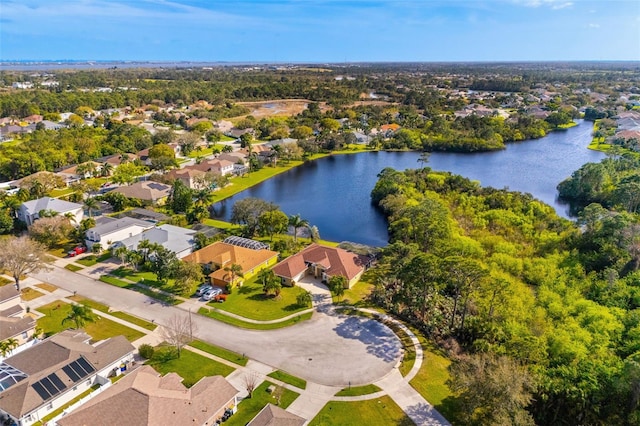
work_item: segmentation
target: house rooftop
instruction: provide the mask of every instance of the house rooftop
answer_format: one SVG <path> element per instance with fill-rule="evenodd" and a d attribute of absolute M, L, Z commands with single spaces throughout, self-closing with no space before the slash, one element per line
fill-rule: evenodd
<path fill-rule="evenodd" d="M 0 371 L 11 371 L 15 380 L 3 383 L 3 388 L 0 392 L 0 409 L 16 418 L 20 418 L 73 387 L 78 383 L 112 363 L 134 351 L 134 347 L 122 336 L 111 338 L 94 346 L 89 344 L 90 336 L 81 331 L 67 330 L 49 338 L 5 360 L 0 366 Z"/>
<path fill-rule="evenodd" d="M 149 222 L 129 217 L 124 217 L 124 218 L 108 221 L 94 227 L 88 230 L 100 235 L 104 236 L 122 229 L 133 226 L 138 226 L 146 228 L 150 228 L 154 225 Z"/>
<path fill-rule="evenodd" d="M 225 408 L 238 392 L 234 387 L 221 376 L 205 377 L 188 389 L 182 383 L 182 378 L 173 372 L 162 376 L 150 366 L 143 366 L 128 374 L 108 389 L 79 408 L 58 421 L 59 426 L 110 425 L 124 424 L 132 426 L 152 425 L 156 426 L 188 424 L 202 425 L 209 421 L 216 413 Z"/>
<path fill-rule="evenodd" d="M 302 426 L 306 421 L 305 419 L 270 403 L 269 403 L 245 426 Z"/>
<path fill-rule="evenodd" d="M 319 265 L 325 268 L 327 274 L 331 276 L 341 275 L 350 280 L 357 276 L 365 267 L 370 259 L 365 256 L 360 255 L 338 248 L 319 245 L 314 243 L 310 245 L 298 253 L 293 255 L 274 266 L 273 270 L 276 275 L 288 278 L 293 278 L 305 269 L 307 263 L 311 263 Z"/>
<path fill-rule="evenodd" d="M 120 193 L 130 198 L 134 198 L 146 201 L 156 201 L 169 195 L 172 187 L 169 185 L 153 181 L 141 181 L 127 186 L 122 186 L 115 189 L 112 191 Z"/>
<path fill-rule="evenodd" d="M 51 210 L 55 211 L 59 213 L 64 213 L 74 211 L 78 209 L 82 209 L 83 205 L 62 200 L 55 198 L 48 197 L 44 197 L 34 200 L 28 201 L 23 204 L 30 214 L 38 213 L 42 210 Z"/>

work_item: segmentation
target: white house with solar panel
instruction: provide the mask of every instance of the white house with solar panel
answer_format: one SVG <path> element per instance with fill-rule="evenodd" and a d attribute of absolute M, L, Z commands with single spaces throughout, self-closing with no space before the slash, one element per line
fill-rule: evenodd
<path fill-rule="evenodd" d="M 28 426 L 40 421 L 44 423 L 49 420 L 53 412 L 68 405 L 70 401 L 90 390 L 89 398 L 111 386 L 110 376 L 117 375 L 130 366 L 133 361 L 134 346 L 123 336 L 118 336 L 90 345 L 90 336 L 79 330 L 67 330 L 44 340 L 18 354 L 4 360 L 0 365 L 0 424 L 16 424 L 20 426 Z"/>

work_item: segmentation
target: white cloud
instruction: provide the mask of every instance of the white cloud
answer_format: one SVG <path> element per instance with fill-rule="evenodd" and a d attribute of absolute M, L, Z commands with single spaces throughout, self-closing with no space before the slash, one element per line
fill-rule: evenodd
<path fill-rule="evenodd" d="M 600 28 L 600 24 L 596 23 L 589 23 L 588 26 L 589 28 L 593 28 L 595 29 Z"/>
<path fill-rule="evenodd" d="M 549 6 L 555 10 L 561 9 L 572 6 L 574 2 L 563 0 L 512 0 L 515 4 L 520 4 L 527 7 L 535 7 L 535 8 L 543 6 Z"/>
<path fill-rule="evenodd" d="M 571 6 L 574 4 L 571 2 L 567 2 L 559 4 L 554 4 L 552 5 L 552 9 L 557 10 L 566 8 Z"/>

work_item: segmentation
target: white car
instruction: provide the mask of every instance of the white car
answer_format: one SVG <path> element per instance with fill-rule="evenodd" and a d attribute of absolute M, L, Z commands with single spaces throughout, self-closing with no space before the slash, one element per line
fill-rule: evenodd
<path fill-rule="evenodd" d="M 204 285 L 203 285 L 196 290 L 196 296 L 202 296 L 207 292 L 213 289 L 214 288 L 210 285 L 206 284 Z"/>
<path fill-rule="evenodd" d="M 222 289 L 218 288 L 213 288 L 209 290 L 201 297 L 205 300 L 209 301 L 213 299 L 216 296 L 222 293 Z"/>

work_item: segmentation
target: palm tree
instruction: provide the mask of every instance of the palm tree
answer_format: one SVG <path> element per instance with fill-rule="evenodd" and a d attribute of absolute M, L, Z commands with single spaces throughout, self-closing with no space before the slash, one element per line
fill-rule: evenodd
<path fill-rule="evenodd" d="M 64 214 L 64 217 L 69 220 L 70 223 L 72 224 L 76 223 L 76 217 L 72 212 L 68 212 Z"/>
<path fill-rule="evenodd" d="M 120 246 L 113 250 L 113 255 L 114 255 L 120 259 L 122 265 L 124 266 L 128 256 L 128 249 L 124 246 Z"/>
<path fill-rule="evenodd" d="M 64 324 L 68 321 L 74 322 L 76 330 L 85 325 L 86 322 L 91 322 L 95 321 L 91 308 L 87 306 L 76 304 L 71 305 L 71 310 L 67 316 L 62 320 L 62 324 Z"/>
<path fill-rule="evenodd" d="M 310 223 L 306 220 L 301 218 L 299 214 L 297 214 L 289 217 L 289 226 L 293 227 L 294 241 L 295 242 L 297 242 L 297 232 L 299 228 L 307 227 Z"/>
<path fill-rule="evenodd" d="M 99 209 L 99 205 L 97 200 L 93 197 L 88 197 L 88 198 L 84 200 L 84 207 L 88 209 L 89 218 L 93 217 L 92 216 L 92 212 L 94 211 L 98 211 Z"/>
<path fill-rule="evenodd" d="M 241 265 L 235 263 L 231 265 L 224 268 L 224 271 L 229 272 L 230 277 L 231 277 L 229 282 L 233 287 L 236 277 L 244 277 L 243 271 Z"/>
<path fill-rule="evenodd" d="M 102 177 L 106 177 L 110 176 L 113 171 L 113 165 L 107 162 L 106 162 L 102 164 L 100 169 Z"/>
<path fill-rule="evenodd" d="M 10 354 L 12 350 L 19 346 L 19 343 L 17 339 L 13 338 L 8 338 L 0 343 L 0 354 L 4 357 L 9 354 Z"/>

